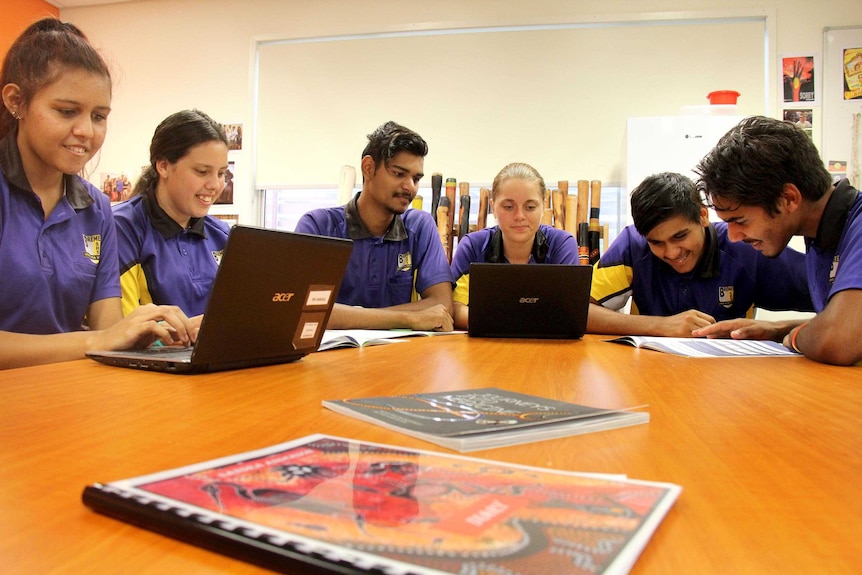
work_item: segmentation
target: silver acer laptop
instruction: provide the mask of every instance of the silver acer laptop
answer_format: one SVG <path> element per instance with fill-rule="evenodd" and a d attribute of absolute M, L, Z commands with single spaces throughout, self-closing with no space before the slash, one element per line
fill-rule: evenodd
<path fill-rule="evenodd" d="M 352 242 L 348 240 L 237 225 L 231 229 L 195 345 L 191 348 L 153 347 L 142 350 L 89 352 L 88 356 L 96 361 L 115 366 L 183 374 L 208 372 L 295 361 L 318 349 L 341 283 L 352 248 Z"/>
<path fill-rule="evenodd" d="M 470 266 L 468 332 L 470 336 L 493 337 L 579 339 L 586 330 L 590 298 L 592 267 L 587 265 L 520 264 L 474 263 Z"/>

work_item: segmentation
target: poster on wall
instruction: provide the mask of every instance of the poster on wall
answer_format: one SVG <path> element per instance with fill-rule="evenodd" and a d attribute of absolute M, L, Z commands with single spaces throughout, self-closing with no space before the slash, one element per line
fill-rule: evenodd
<path fill-rule="evenodd" d="M 210 214 L 213 216 L 227 223 L 229 227 L 239 224 L 239 218 L 238 214 Z"/>
<path fill-rule="evenodd" d="M 132 187 L 129 178 L 123 173 L 103 173 L 102 176 L 101 188 L 103 193 L 108 196 L 111 202 L 119 202 L 124 201 L 130 197 L 132 191 Z"/>
<path fill-rule="evenodd" d="M 242 144 L 243 128 L 242 124 L 223 124 L 223 127 L 228 140 L 228 147 L 229 151 L 242 150 Z"/>
<path fill-rule="evenodd" d="M 815 82 L 816 77 L 815 62 L 815 55 L 793 56 L 782 55 L 781 62 L 783 93 L 783 100 L 785 104 L 799 104 L 812 105 L 817 104 L 817 96 Z"/>
<path fill-rule="evenodd" d="M 858 100 L 862 99 L 862 47 L 844 48 L 843 58 L 844 96 L 844 100 Z"/>
<path fill-rule="evenodd" d="M 847 162 L 843 160 L 829 160 L 827 163 L 827 168 L 830 173 L 833 183 L 836 183 L 847 176 Z"/>
<path fill-rule="evenodd" d="M 229 161 L 228 166 L 225 172 L 225 186 L 222 193 L 218 197 L 215 202 L 215 204 L 233 204 L 234 200 L 234 187 L 235 161 Z"/>

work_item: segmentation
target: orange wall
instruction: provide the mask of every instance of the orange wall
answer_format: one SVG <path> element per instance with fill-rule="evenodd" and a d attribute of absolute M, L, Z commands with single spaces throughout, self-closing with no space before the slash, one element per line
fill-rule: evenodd
<path fill-rule="evenodd" d="M 3 0 L 2 15 L 0 19 L 0 58 L 4 58 L 9 47 L 25 28 L 35 21 L 43 17 L 51 15 L 59 18 L 59 9 L 42 0 Z"/>

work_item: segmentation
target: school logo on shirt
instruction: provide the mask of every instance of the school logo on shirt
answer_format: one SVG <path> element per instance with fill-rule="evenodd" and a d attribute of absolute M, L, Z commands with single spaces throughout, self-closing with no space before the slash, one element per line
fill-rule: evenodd
<path fill-rule="evenodd" d="M 836 254 L 833 259 L 829 275 L 829 282 L 830 284 L 834 283 L 835 278 L 837 274 L 839 264 L 840 256 Z"/>
<path fill-rule="evenodd" d="M 734 286 L 719 286 L 719 304 L 726 308 L 730 308 L 733 304 L 734 300 Z"/>
<path fill-rule="evenodd" d="M 212 251 L 211 253 L 217 265 L 220 265 L 223 255 L 223 251 L 225 250 L 219 250 L 215 251 Z"/>
<path fill-rule="evenodd" d="M 97 234 L 93 235 L 83 235 L 84 247 L 83 255 L 98 265 L 100 257 L 101 239 L 101 234 Z"/>
<path fill-rule="evenodd" d="M 410 271 L 412 268 L 412 263 L 411 254 L 412 253 L 408 252 L 403 254 L 399 254 L 397 262 L 398 265 L 397 270 L 400 271 Z"/>

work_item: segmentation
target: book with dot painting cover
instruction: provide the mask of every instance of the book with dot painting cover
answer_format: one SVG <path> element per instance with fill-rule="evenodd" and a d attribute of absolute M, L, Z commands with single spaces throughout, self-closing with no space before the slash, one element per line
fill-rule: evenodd
<path fill-rule="evenodd" d="M 370 573 L 394 575 L 497 574 L 627 574 L 682 490 L 675 484 L 627 479 L 623 476 L 588 474 L 532 467 L 321 435 L 313 435 L 267 448 L 130 479 L 88 485 L 83 492 L 83 503 L 98 513 L 282 573 Z"/>
<path fill-rule="evenodd" d="M 543 440 L 634 425 L 649 422 L 648 412 L 630 411 L 645 406 L 639 406 L 623 410 L 592 407 L 494 388 L 480 389 L 323 401 L 323 405 L 330 410 L 459 451 L 465 452 Z"/>

